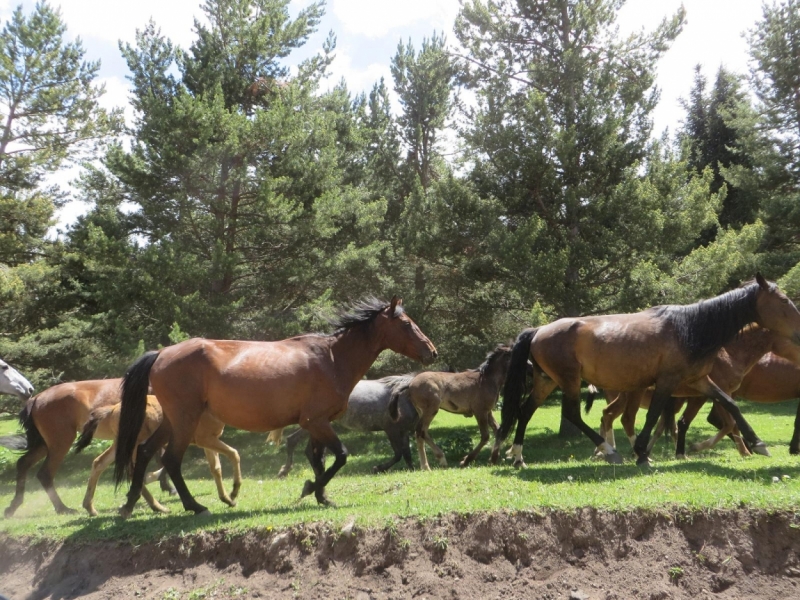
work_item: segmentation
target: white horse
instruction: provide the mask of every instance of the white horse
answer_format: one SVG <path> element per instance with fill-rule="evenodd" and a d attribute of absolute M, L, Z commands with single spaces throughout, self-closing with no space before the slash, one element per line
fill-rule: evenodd
<path fill-rule="evenodd" d="M 16 396 L 23 400 L 27 400 L 33 393 L 34 389 L 31 383 L 16 370 L 0 358 L 0 394 L 8 394 Z"/>

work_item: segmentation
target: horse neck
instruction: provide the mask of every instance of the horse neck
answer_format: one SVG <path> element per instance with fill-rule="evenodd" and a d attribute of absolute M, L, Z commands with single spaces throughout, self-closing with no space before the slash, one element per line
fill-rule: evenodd
<path fill-rule="evenodd" d="M 498 394 L 504 382 L 508 371 L 507 362 L 505 370 L 502 368 L 503 364 L 503 360 L 497 359 L 494 364 L 490 364 L 488 369 L 484 373 L 481 378 L 483 385 L 491 386 Z"/>
<path fill-rule="evenodd" d="M 702 301 L 691 305 L 667 307 L 667 318 L 676 325 L 680 339 L 689 352 L 690 357 L 695 360 L 714 355 L 733 340 L 738 332 L 748 325 L 756 322 L 758 316 L 756 305 L 756 290 L 753 285 L 743 288 L 739 288 L 711 299 Z"/>
<path fill-rule="evenodd" d="M 334 340 L 331 346 L 331 352 L 337 379 L 350 386 L 350 391 L 360 381 L 377 358 L 381 351 L 385 349 L 371 327 L 364 325 L 360 325 L 348 329 L 333 336 Z"/>
<path fill-rule="evenodd" d="M 746 371 L 753 367 L 764 355 L 771 351 L 775 343 L 776 336 L 773 332 L 757 326 L 753 326 L 744 330 L 741 334 L 730 343 L 724 347 L 729 355 L 740 367 Z"/>
<path fill-rule="evenodd" d="M 773 344 L 771 350 L 772 353 L 782 358 L 790 361 L 799 366 L 800 366 L 800 346 L 785 338 L 775 334 L 773 337 Z"/>

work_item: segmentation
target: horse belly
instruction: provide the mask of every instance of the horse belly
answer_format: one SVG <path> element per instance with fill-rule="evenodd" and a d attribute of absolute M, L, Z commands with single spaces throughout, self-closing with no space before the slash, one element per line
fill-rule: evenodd
<path fill-rule="evenodd" d="M 661 366 L 661 356 L 655 347 L 634 342 L 628 344 L 616 340 L 591 344 L 578 357 L 581 364 L 581 375 L 584 380 L 601 388 L 625 391 L 632 391 L 648 387 L 656 382 Z"/>

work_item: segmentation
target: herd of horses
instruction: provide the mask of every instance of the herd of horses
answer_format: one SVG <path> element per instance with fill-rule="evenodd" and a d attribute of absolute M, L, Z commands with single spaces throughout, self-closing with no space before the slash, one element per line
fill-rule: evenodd
<path fill-rule="evenodd" d="M 116 485 L 129 478 L 130 486 L 120 514 L 127 518 L 142 494 L 154 511 L 165 511 L 144 485 L 159 478 L 164 490 L 172 483 L 186 511 L 208 512 L 191 494 L 182 475 L 182 458 L 190 443 L 203 448 L 221 501 L 233 507 L 242 483 L 239 453 L 219 439 L 226 425 L 254 432 L 270 432 L 270 440 L 279 441 L 284 427 L 301 426 L 287 437 L 287 461 L 278 474 L 283 477 L 292 469 L 294 448 L 303 441 L 315 478 L 304 482 L 301 497 L 313 494 L 320 504 L 329 504 L 325 487 L 346 462 L 348 454 L 331 423 L 356 431 L 385 431 L 394 455 L 372 469 L 381 473 L 402 460 L 411 468 L 410 435 L 415 434 L 421 469 L 428 469 L 426 443 L 442 467 L 448 463 L 428 430 L 439 409 L 477 419 L 481 440 L 459 463 L 468 466 L 495 434 L 489 462 L 497 463 L 501 446 L 516 424 L 516 431 L 509 455 L 520 468 L 525 430 L 533 414 L 556 387 L 562 389 L 562 416 L 592 440 L 598 455 L 613 463 L 623 462 L 613 439 L 613 421 L 620 416 L 640 465 L 649 464 L 655 426 L 676 429 L 676 455 L 684 456 L 686 429 L 707 399 L 714 403 L 709 420 L 719 425 L 719 434 L 695 448 L 708 448 L 727 435 L 733 438 L 742 454 L 770 454 L 732 399 L 734 395 L 758 402 L 776 402 L 800 397 L 800 311 L 776 286 L 757 274 L 756 280 L 719 296 L 688 305 L 659 306 L 637 313 L 560 319 L 548 325 L 524 330 L 512 346 L 498 345 L 478 368 L 458 373 L 429 371 L 364 381 L 363 377 L 381 352 L 388 349 L 427 365 L 437 358 L 436 348 L 407 314 L 397 296 L 388 303 L 369 297 L 338 312 L 332 335 L 310 334 L 273 342 L 191 339 L 139 357 L 121 378 L 58 384 L 36 395 L 27 379 L 0 360 L 0 391 L 27 400 L 19 419 L 26 436 L 0 437 L 0 444 L 24 452 L 17 462 L 16 492 L 4 515 L 10 518 L 22 503 L 28 471 L 44 458 L 37 475 L 58 514 L 75 512 L 60 501 L 53 478 L 79 433 L 76 452 L 86 447 L 93 438 L 114 440 L 111 446 L 94 460 L 83 507 L 94 516 L 93 496 L 99 476 L 113 461 Z M 582 381 L 607 396 L 599 433 L 584 422 L 579 407 Z M 228 457 L 234 468 L 233 488 L 228 495 L 222 480 L 219 454 Z M 648 407 L 645 424 L 637 436 L 632 425 L 639 407 Z M 789 451 L 800 454 L 800 406 Z M 503 400 L 499 427 L 492 413 L 502 391 Z M 148 474 L 149 463 L 156 457 L 164 467 Z M 324 453 L 333 454 L 333 465 L 325 468 Z M 675 415 L 685 403 L 686 409 L 675 426 Z M 594 391 L 585 402 L 588 413 Z"/>

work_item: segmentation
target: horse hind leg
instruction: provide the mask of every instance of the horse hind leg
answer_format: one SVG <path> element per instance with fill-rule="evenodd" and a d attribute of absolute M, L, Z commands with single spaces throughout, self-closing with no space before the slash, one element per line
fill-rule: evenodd
<path fill-rule="evenodd" d="M 41 444 L 29 449 L 18 459 L 16 467 L 17 473 L 15 495 L 10 504 L 5 510 L 4 514 L 5 518 L 9 518 L 13 516 L 16 511 L 23 502 L 25 490 L 25 486 L 28 472 L 32 467 L 46 456 L 48 450 L 43 441 Z"/>
<path fill-rule="evenodd" d="M 58 470 L 67 454 L 70 448 L 71 440 L 64 443 L 58 443 L 48 446 L 48 453 L 44 462 L 37 473 L 37 478 L 40 482 L 45 490 L 57 514 L 76 514 L 77 511 L 66 506 L 59 496 L 55 488 L 54 481 L 55 474 Z"/>
<path fill-rule="evenodd" d="M 143 493 L 147 466 L 155 454 L 163 447 L 170 435 L 170 425 L 165 419 L 150 438 L 136 449 L 134 465 L 131 481 L 126 502 L 119 510 L 119 514 L 124 518 L 128 518 L 132 513 L 135 505 L 139 498 Z"/>
<path fill-rule="evenodd" d="M 392 467 L 403 458 L 404 443 L 407 450 L 408 444 L 408 439 L 403 433 L 389 428 L 386 433 L 393 451 L 394 453 L 393 457 L 383 463 L 373 466 L 372 472 L 376 474 L 385 472 Z"/>

